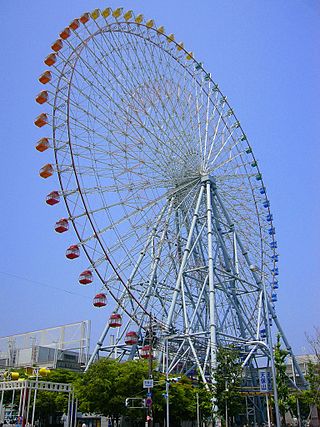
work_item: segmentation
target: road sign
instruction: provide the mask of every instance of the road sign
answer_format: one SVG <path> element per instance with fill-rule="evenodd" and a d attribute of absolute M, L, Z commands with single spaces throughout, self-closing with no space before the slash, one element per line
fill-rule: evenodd
<path fill-rule="evenodd" d="M 147 397 L 145 400 L 145 403 L 147 407 L 150 407 L 152 404 L 152 398 L 151 397 Z"/>
<path fill-rule="evenodd" d="M 153 388 L 154 384 L 153 383 L 153 379 L 144 379 L 143 382 L 143 388 Z"/>
<path fill-rule="evenodd" d="M 147 392 L 146 395 L 148 397 L 152 397 L 152 393 L 151 392 Z"/>
<path fill-rule="evenodd" d="M 259 369 L 259 376 L 260 388 L 260 392 L 268 392 L 272 391 L 272 381 L 271 372 L 269 368 L 264 368 L 266 369 Z"/>

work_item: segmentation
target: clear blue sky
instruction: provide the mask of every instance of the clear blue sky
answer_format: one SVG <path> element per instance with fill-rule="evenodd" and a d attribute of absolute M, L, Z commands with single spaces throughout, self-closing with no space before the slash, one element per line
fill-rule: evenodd
<path fill-rule="evenodd" d="M 13 0 L 1 3 L 0 111 L 1 165 L 1 242 L 0 275 L 1 285 L 0 336 L 54 326 L 83 319 L 91 319 L 93 323 L 93 337 L 97 336 L 108 316 L 108 311 L 96 311 L 91 304 L 94 288 L 83 288 L 77 283 L 78 274 L 88 266 L 84 258 L 71 262 L 64 257 L 65 249 L 75 241 L 74 234 L 56 235 L 53 229 L 54 222 L 65 215 L 63 203 L 52 209 L 44 203 L 46 194 L 58 187 L 56 179 L 44 181 L 38 175 L 39 168 L 50 159 L 48 154 L 40 154 L 33 148 L 39 134 L 32 123 L 40 108 L 33 100 L 40 88 L 37 78 L 44 69 L 43 61 L 60 30 L 81 13 L 97 8 L 124 6 L 153 19 L 185 43 L 186 48 L 194 52 L 196 58 L 202 61 L 231 103 L 253 147 L 263 173 L 270 198 L 276 225 L 280 256 L 280 285 L 277 311 L 288 337 L 298 355 L 306 349 L 305 331 L 312 334 L 313 326 L 319 326 L 319 240 L 320 200 L 319 196 L 320 74 L 320 4 L 318 0 L 180 0 L 104 2 L 99 0 L 75 1 Z"/>

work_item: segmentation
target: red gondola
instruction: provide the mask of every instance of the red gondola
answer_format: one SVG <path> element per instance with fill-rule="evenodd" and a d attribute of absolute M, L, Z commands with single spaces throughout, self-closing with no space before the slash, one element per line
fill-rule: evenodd
<path fill-rule="evenodd" d="M 122 323 L 122 318 L 121 314 L 116 313 L 112 313 L 109 320 L 109 326 L 112 328 L 121 327 Z"/>
<path fill-rule="evenodd" d="M 99 293 L 94 297 L 93 304 L 96 307 L 102 307 L 106 306 L 106 295 L 103 293 Z"/>
<path fill-rule="evenodd" d="M 55 231 L 59 233 L 62 233 L 68 231 L 69 227 L 69 224 L 67 219 L 65 218 L 63 218 L 56 222 L 55 227 Z"/>
<path fill-rule="evenodd" d="M 82 272 L 79 277 L 79 283 L 82 284 L 86 285 L 92 283 L 93 279 L 93 276 L 91 271 L 90 270 L 86 270 Z"/>
<path fill-rule="evenodd" d="M 46 198 L 46 203 L 51 206 L 56 204 L 60 202 L 60 198 L 59 193 L 58 191 L 53 191 L 49 193 Z"/>
<path fill-rule="evenodd" d="M 138 336 L 136 332 L 134 331 L 130 331 L 126 333 L 125 340 L 125 344 L 129 345 L 133 345 L 137 344 L 138 340 Z"/>
<path fill-rule="evenodd" d="M 140 356 L 145 359 L 152 358 L 153 358 L 152 350 L 150 346 L 148 345 L 146 345 L 142 347 L 140 351 Z"/>
<path fill-rule="evenodd" d="M 80 255 L 80 250 L 78 245 L 72 245 L 67 249 L 66 253 L 66 257 L 69 259 L 74 259 L 79 257 Z"/>

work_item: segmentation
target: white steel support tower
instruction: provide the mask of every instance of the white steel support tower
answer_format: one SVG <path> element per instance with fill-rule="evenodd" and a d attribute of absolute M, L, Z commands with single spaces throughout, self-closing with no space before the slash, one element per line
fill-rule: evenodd
<path fill-rule="evenodd" d="M 168 346 L 168 372 L 197 372 L 207 385 L 213 383 L 219 346 L 235 346 L 239 351 L 248 384 L 257 385 L 257 368 L 270 367 L 274 371 L 272 356 L 272 336 L 279 331 L 286 349 L 293 354 L 276 316 L 275 305 L 279 283 L 278 257 L 275 225 L 261 171 L 248 139 L 226 97 L 199 60 L 161 26 L 129 10 L 107 8 L 87 13 L 73 21 L 52 46 L 54 52 L 44 60 L 53 72 L 43 72 L 39 80 L 45 87 L 36 98 L 40 105 L 45 104 L 45 112 L 36 117 L 35 124 L 40 128 L 46 125 L 52 128 L 51 138 L 41 138 L 37 146 L 40 152 L 53 148 L 53 159 L 40 170 L 40 177 L 48 178 L 57 173 L 61 190 L 49 193 L 45 202 L 52 206 L 64 199 L 68 216 L 57 222 L 55 230 L 63 234 L 72 224 L 77 239 L 67 248 L 66 257 L 72 260 L 84 254 L 85 258 L 79 278 L 80 284 L 99 286 L 93 305 L 108 309 L 108 319 L 87 366 L 103 351 L 106 356 L 122 360 L 144 355 L 151 343 L 164 367 L 165 342 Z M 298 366 L 294 361 L 295 370 L 303 377 Z"/>

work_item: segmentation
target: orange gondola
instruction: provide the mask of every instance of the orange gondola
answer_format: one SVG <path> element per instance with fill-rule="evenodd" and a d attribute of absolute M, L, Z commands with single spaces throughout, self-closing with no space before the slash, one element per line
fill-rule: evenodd
<path fill-rule="evenodd" d="M 41 91 L 36 97 L 36 101 L 37 103 L 42 104 L 48 101 L 48 92 L 45 90 Z"/>
<path fill-rule="evenodd" d="M 47 84 L 50 80 L 51 81 L 52 76 L 50 71 L 48 70 L 46 71 L 40 76 L 38 80 L 39 80 L 39 82 L 43 84 Z"/>
<path fill-rule="evenodd" d="M 46 58 L 45 57 L 44 63 L 49 66 L 53 66 L 51 65 L 55 64 L 56 60 L 56 54 L 54 53 L 49 54 Z"/>
<path fill-rule="evenodd" d="M 90 14 L 89 13 L 85 13 L 79 18 L 81 19 L 79 19 L 82 24 L 84 24 L 89 21 L 90 17 Z"/>
<path fill-rule="evenodd" d="M 70 24 L 69 27 L 73 30 L 75 30 L 79 28 L 79 21 L 78 19 L 74 19 Z"/>
<path fill-rule="evenodd" d="M 63 41 L 61 39 L 57 39 L 51 46 L 52 50 L 54 50 L 56 52 L 60 51 L 62 49 L 63 45 Z"/>
<path fill-rule="evenodd" d="M 53 175 L 54 170 L 52 165 L 50 164 L 46 164 L 40 169 L 39 174 L 41 177 L 46 179 L 47 178 Z"/>
<path fill-rule="evenodd" d="M 50 147 L 48 138 L 44 138 L 46 137 L 42 138 L 37 142 L 37 143 L 35 148 L 40 152 L 44 152 L 46 150 Z"/>
<path fill-rule="evenodd" d="M 42 113 L 35 119 L 34 123 L 36 126 L 40 128 L 47 124 L 48 124 L 48 117 L 46 113 Z"/>
<path fill-rule="evenodd" d="M 66 27 L 68 28 L 65 28 L 65 29 L 61 31 L 59 35 L 60 35 L 61 39 L 65 40 L 65 39 L 69 38 L 71 33 L 70 28 Z"/>

